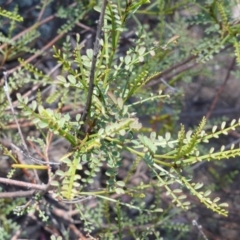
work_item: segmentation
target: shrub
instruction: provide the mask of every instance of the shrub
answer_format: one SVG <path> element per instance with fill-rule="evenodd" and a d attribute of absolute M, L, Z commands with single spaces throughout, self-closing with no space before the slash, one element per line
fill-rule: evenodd
<path fill-rule="evenodd" d="M 94 46 L 86 49 L 81 42 L 80 34 L 76 34 L 73 38 L 69 33 L 76 23 L 86 15 L 92 6 L 76 2 L 76 7 L 69 10 L 60 8 L 57 16 L 69 18 L 65 25 L 59 29 L 59 36 L 66 33 L 66 37 L 61 47 L 57 46 L 53 47 L 54 56 L 60 69 L 59 74 L 54 77 L 31 64 L 29 60 L 19 59 L 20 64 L 16 70 L 12 71 L 3 70 L 4 89 L 0 91 L 0 115 L 2 132 L 8 136 L 17 133 L 8 129 L 9 122 L 15 121 L 20 138 L 13 137 L 16 144 L 4 137 L 1 141 L 2 153 L 13 161 L 7 176 L 0 178 L 1 183 L 16 186 L 13 192 L 1 192 L 0 198 L 29 196 L 28 202 L 18 210 L 18 214 L 37 214 L 42 222 L 47 221 L 53 225 L 61 207 L 66 211 L 66 205 L 72 204 L 77 211 L 80 231 L 70 222 L 68 226 L 72 233 L 62 231 L 62 236 L 66 239 L 74 234 L 82 237 L 81 232 L 105 239 L 123 239 L 127 236 L 144 239 L 153 234 L 160 240 L 159 229 L 179 230 L 183 232 L 190 231 L 186 224 L 175 224 L 169 220 L 171 213 L 164 209 L 163 199 L 171 198 L 173 204 L 177 209 L 190 210 L 191 202 L 185 193 L 189 192 L 208 208 L 227 217 L 227 203 L 221 202 L 219 197 L 211 197 L 211 190 L 205 190 L 203 182 L 194 182 L 191 177 L 185 170 L 197 163 L 204 161 L 216 161 L 240 155 L 240 149 L 234 146 L 227 150 L 224 146 L 217 152 L 212 146 L 207 150 L 211 139 L 218 138 L 237 128 L 240 122 L 235 120 L 212 126 L 211 130 L 204 130 L 207 118 L 200 119 L 199 124 L 193 131 L 187 131 L 183 125 L 177 126 L 175 120 L 170 124 L 163 124 L 161 131 L 157 131 L 150 128 L 143 129 L 139 115 L 158 111 L 157 104 L 174 104 L 181 91 L 169 85 L 178 81 L 183 76 L 178 67 L 191 61 L 206 62 L 227 45 L 234 46 L 237 62 L 240 63 L 238 38 L 239 24 L 229 19 L 229 7 L 222 1 L 208 1 L 200 13 L 186 20 L 179 18 L 182 24 L 207 24 L 206 36 L 197 43 L 182 44 L 188 38 L 185 31 L 182 36 L 173 33 L 167 34 L 163 19 L 182 6 L 199 5 L 193 1 L 184 1 L 171 6 L 161 0 L 150 4 L 147 0 L 135 1 L 99 1 L 94 9 L 100 13 Z M 9 35 L 0 39 L 6 45 L 2 49 L 5 61 L 22 51 L 29 52 L 37 56 L 45 52 L 24 46 L 38 36 L 36 28 L 32 28 L 17 41 Z M 162 40 L 156 44 L 154 37 L 138 20 L 134 14 L 145 12 L 149 14 L 161 14 L 159 23 Z M 49 157 L 49 149 L 54 139 L 65 139 L 69 145 L 68 152 L 56 161 Z M 127 30 L 131 16 L 140 24 L 130 43 L 131 47 L 121 51 L 121 38 Z M 25 140 L 25 133 L 21 132 L 20 116 L 38 133 L 36 137 L 30 136 L 26 139 L 35 147 L 38 157 L 33 154 Z M 11 19 L 10 31 L 16 26 L 16 22 L 22 20 L 16 9 L 12 12 L 1 10 L 1 15 Z M 171 92 L 149 91 L 149 87 L 159 83 Z M 14 178 L 14 172 L 19 170 L 23 172 L 29 182 Z M 42 181 L 38 170 L 47 172 L 47 183 Z M 35 95 L 24 93 L 24 87 L 39 91 Z M 145 180 L 137 175 L 141 168 L 145 168 Z M 44 98 L 44 92 L 49 87 L 54 91 Z M 129 159 L 124 171 L 124 154 Z M 176 53 L 182 65 L 175 65 Z M 196 73 L 183 72 L 191 79 Z M 55 208 L 45 208 L 44 203 L 52 204 Z M 68 105 L 72 111 L 67 114 L 64 109 Z M 17 100 L 13 103 L 10 96 L 16 96 Z M 147 3 L 153 11 L 144 8 Z M 18 191 L 25 187 L 29 191 Z M 8 148 L 12 147 L 17 155 Z M 6 114 L 11 109 L 12 115 Z M 202 152 L 203 143 L 206 147 Z M 173 115 L 179 115 L 177 110 Z M 171 72 L 176 73 L 172 78 Z"/>

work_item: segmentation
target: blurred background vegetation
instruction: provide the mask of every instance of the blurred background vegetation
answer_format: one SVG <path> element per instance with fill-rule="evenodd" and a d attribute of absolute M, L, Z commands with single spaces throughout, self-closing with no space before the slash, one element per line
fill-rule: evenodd
<path fill-rule="evenodd" d="M 144 45 L 160 47 L 153 56 L 146 57 L 136 70 L 136 75 L 145 69 L 151 73 L 160 72 L 157 77 L 151 80 L 140 94 L 138 98 L 148 96 L 150 92 L 155 93 L 161 90 L 172 97 L 166 102 L 157 101 L 145 103 L 136 107 L 135 111 L 143 124 L 142 131 L 146 133 L 155 131 L 160 135 L 169 132 L 176 137 L 181 122 L 188 129 L 194 129 L 204 115 L 208 120 L 205 131 L 224 121 L 229 122 L 234 118 L 238 119 L 240 115 L 240 85 L 239 81 L 240 47 L 239 41 L 240 25 L 240 2 L 236 0 L 229 1 L 203 0 L 154 0 L 144 5 L 127 21 L 126 28 L 122 35 L 118 52 L 119 57 L 124 56 L 127 50 L 133 46 L 139 32 Z M 10 73 L 17 72 L 20 65 L 18 57 L 29 61 L 46 74 L 51 74 L 57 63 L 53 56 L 52 45 L 57 46 L 67 53 L 67 47 L 63 45 L 66 36 L 70 36 L 70 44 L 74 41 L 76 33 L 79 33 L 86 49 L 92 47 L 96 33 L 96 25 L 99 15 L 93 8 L 99 1 L 92 1 L 30 0 L 28 1 L 17 0 L 13 1 L 0 1 L 1 9 L 18 12 L 24 19 L 23 23 L 18 23 L 14 28 L 9 19 L 2 17 L 0 31 L 1 52 L 0 59 L 1 67 L 7 68 Z M 219 216 L 207 209 L 192 197 L 188 196 L 195 204 L 187 213 L 174 207 L 166 196 L 159 191 L 162 207 L 166 211 L 157 218 L 137 219 L 135 210 L 125 212 L 129 219 L 138 223 L 138 227 L 133 227 L 124 239 L 172 239 L 239 239 L 239 215 L 240 193 L 238 188 L 240 163 L 238 158 L 224 161 L 204 162 L 197 164 L 186 170 L 186 174 L 193 174 L 194 180 L 204 182 L 207 186 L 205 190 L 210 189 L 223 200 L 229 203 L 229 217 Z M 63 239 L 73 239 L 81 225 L 74 216 L 66 220 L 57 211 L 51 220 L 49 228 L 43 221 L 41 217 L 27 214 L 19 217 L 12 212 L 16 206 L 23 204 L 25 200 L 18 199 L 13 201 L 0 199 L 0 239 L 9 239 L 16 235 L 20 225 L 23 230 L 20 236 L 30 236 L 34 233 L 37 239 L 48 239 L 58 228 L 57 224 L 64 224 L 66 232 Z M 230 146 L 232 143 L 239 144 L 240 134 L 237 130 L 230 132 L 229 136 L 209 142 L 212 146 L 219 150 L 222 145 Z M 2 113 L 1 131 L 5 134 L 14 138 L 13 134 L 16 130 L 16 126 L 9 116 Z M 20 119 L 20 123 L 26 136 L 37 136 L 36 130 L 30 123 Z M 55 144 L 55 149 L 50 149 L 50 155 L 56 159 L 67 150 L 63 142 Z M 6 176 L 9 170 L 9 165 L 5 157 L 0 155 L 1 164 L 0 171 L 1 176 Z M 123 157 L 123 165 L 120 169 L 120 174 L 126 174 L 131 156 L 127 155 Z M 141 200 L 147 203 L 153 202 L 156 195 L 150 192 Z M 34 85 L 28 84 L 21 88 L 21 94 L 29 92 Z M 98 213 L 88 206 L 90 217 L 96 217 Z M 65 105 L 62 112 L 72 112 L 71 105 Z M 102 230 L 99 223 L 99 228 L 93 230 L 95 238 Z M 46 91 L 46 97 L 50 94 L 44 86 L 40 86 L 41 91 Z M 2 189 L 10 191 L 11 187 L 1 184 Z M 148 178 L 148 174 L 143 170 L 141 178 Z M 14 103 L 17 91 L 11 94 Z M 44 208 L 44 212 L 48 215 L 48 210 Z M 110 213 L 115 216 L 113 208 Z M 22 85 L 19 81 L 16 88 Z M 52 76 L 57 76 L 57 70 Z M 129 102 L 137 100 L 131 98 Z M 0 82 L 1 88 L 4 82 Z M 7 103 L 1 102 L 2 106 Z M 201 152 L 205 151 L 203 146 Z M 76 223 L 69 220 L 76 220 Z"/>

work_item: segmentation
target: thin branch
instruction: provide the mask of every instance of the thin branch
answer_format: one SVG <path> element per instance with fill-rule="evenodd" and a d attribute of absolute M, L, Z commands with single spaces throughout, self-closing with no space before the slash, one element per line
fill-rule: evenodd
<path fill-rule="evenodd" d="M 55 14 L 51 15 L 50 16 L 45 18 L 41 21 L 36 23 L 23 31 L 22 31 L 11 39 L 13 41 L 15 41 L 23 36 L 27 33 L 34 29 L 35 29 L 48 22 L 57 17 L 57 15 Z M 0 50 L 2 50 L 9 45 L 7 43 L 0 45 Z M 69 6 L 69 7 L 73 8 L 75 7 L 77 3 L 74 3 Z"/>
<path fill-rule="evenodd" d="M 95 43 L 94 44 L 93 54 L 89 80 L 89 87 L 86 105 L 82 115 L 81 118 L 80 122 L 85 122 L 89 111 L 91 106 L 92 101 L 92 97 L 94 88 L 94 82 L 95 70 L 96 66 L 97 58 L 100 48 L 100 40 L 103 24 L 106 6 L 107 4 L 107 0 L 103 0 L 100 16 L 97 30 Z"/>
<path fill-rule="evenodd" d="M 25 197 L 32 196 L 35 192 L 35 190 L 30 190 L 28 191 L 24 191 L 8 192 L 0 192 L 0 199 L 3 198 L 14 198 Z"/>
<path fill-rule="evenodd" d="M 198 224 L 196 220 L 193 220 L 192 223 L 193 226 L 196 226 L 200 234 L 203 238 L 204 240 L 208 240 L 207 236 L 205 234 L 202 229 L 202 226 Z"/>
<path fill-rule="evenodd" d="M 28 149 L 22 133 L 21 129 L 17 120 L 13 105 L 12 104 L 9 93 L 9 89 L 7 79 L 7 75 L 8 75 L 7 71 L 5 71 L 3 72 L 5 84 L 4 89 L 9 103 L 11 110 L 13 114 L 14 119 L 17 126 L 20 137 L 23 145 L 26 151 L 28 151 Z"/>
<path fill-rule="evenodd" d="M 161 83 L 161 79 L 163 76 L 166 80 L 166 75 L 173 72 L 175 69 L 174 76 L 180 73 L 185 70 L 185 68 L 187 68 L 186 70 L 190 69 L 186 65 L 184 69 L 177 70 L 177 68 L 179 68 L 184 65 L 196 59 L 196 58 L 197 57 L 192 55 L 183 61 L 177 64 L 175 64 L 167 69 L 161 72 L 156 76 L 154 76 L 154 77 L 151 81 L 146 84 L 146 87 L 152 87 L 160 83 Z M 192 64 L 190 68 L 192 68 L 193 67 Z"/>
<path fill-rule="evenodd" d="M 25 63 L 20 64 L 12 69 L 9 70 L 8 73 L 11 74 L 14 72 L 23 65 L 28 63 L 35 59 L 36 58 L 40 55 L 42 54 L 56 42 L 60 39 L 66 34 L 64 33 L 62 33 L 58 35 L 53 39 L 46 45 L 40 50 L 30 57 L 23 62 Z"/>
<path fill-rule="evenodd" d="M 48 3 L 46 0 L 43 4 L 43 5 L 39 14 L 38 17 L 37 21 L 40 21 L 48 4 Z"/>
<path fill-rule="evenodd" d="M 50 161 L 49 162 L 49 157 L 48 153 L 50 145 L 52 141 L 53 133 L 48 132 L 46 140 L 45 156 L 46 160 L 48 164 L 48 183 L 50 184 L 52 177 L 51 171 L 51 167 L 49 163 Z"/>
<path fill-rule="evenodd" d="M 40 22 L 35 24 L 28 28 L 23 31 L 22 31 L 11 39 L 13 41 L 15 41 L 23 36 L 27 33 L 34 29 L 35 29 L 40 26 L 50 21 L 54 18 L 56 17 L 56 15 L 52 15 L 44 19 Z M 3 43 L 0 47 L 0 50 L 2 50 L 9 45 L 6 42 L 4 45 Z"/>
<path fill-rule="evenodd" d="M 206 119 L 209 119 L 211 115 L 213 110 L 215 107 L 220 96 L 224 90 L 225 87 L 230 77 L 231 71 L 232 71 L 234 67 L 236 62 L 236 58 L 234 57 L 228 70 L 223 83 L 217 92 L 208 111 L 206 115 Z"/>
<path fill-rule="evenodd" d="M 176 64 L 161 72 L 157 75 L 152 78 L 146 85 L 146 87 L 152 87 L 160 83 L 162 77 L 166 80 L 170 79 L 179 74 L 192 68 L 199 63 L 195 61 L 195 62 L 190 64 L 186 66 L 183 66 L 191 62 L 197 58 L 197 56 L 192 55 L 190 56 L 181 62 Z M 223 49 L 222 48 L 220 52 L 222 52 L 226 50 L 232 46 L 230 44 Z"/>
<path fill-rule="evenodd" d="M 29 96 L 37 90 L 39 89 L 42 84 L 43 83 L 39 83 L 34 85 L 33 85 L 31 89 L 22 95 L 23 99 L 24 98 Z M 60 63 L 58 64 L 49 71 L 46 75 L 50 77 L 62 64 L 63 63 Z M 36 98 L 36 94 L 32 94 L 34 95 L 30 97 L 29 100 L 30 101 L 34 100 Z M 12 102 L 13 107 L 18 105 L 18 100 L 14 101 L 16 102 Z M 42 91 L 42 95 L 43 94 L 47 91 L 49 87 L 52 87 L 50 86 L 48 87 L 47 87 Z M 12 70 L 7 71 L 9 72 L 9 71 L 11 72 Z M 8 110 L 8 108 L 5 109 Z"/>
<path fill-rule="evenodd" d="M 34 184 L 26 182 L 15 180 L 4 178 L 0 178 L 0 183 L 9 184 L 9 185 L 13 185 L 26 188 L 30 189 L 34 189 L 44 191 L 48 190 L 47 189 L 48 185 L 42 184 Z"/>
<path fill-rule="evenodd" d="M 181 67 L 180 67 L 177 69 L 175 71 L 175 68 L 173 73 L 170 73 L 166 75 L 164 75 L 164 79 L 168 81 L 173 78 L 179 74 L 180 74 L 189 70 L 192 69 L 199 64 L 199 62 L 198 64 L 195 60 L 195 62 L 190 63 Z"/>

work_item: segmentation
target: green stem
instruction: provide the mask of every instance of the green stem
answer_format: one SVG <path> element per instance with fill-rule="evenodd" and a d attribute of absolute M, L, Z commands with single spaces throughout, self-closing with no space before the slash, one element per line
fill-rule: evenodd
<path fill-rule="evenodd" d="M 144 152 L 139 152 L 132 148 L 127 146 L 124 146 L 120 141 L 116 139 L 112 139 L 108 137 L 105 138 L 105 139 L 111 142 L 115 142 L 118 144 L 116 145 L 119 149 L 123 149 L 127 150 L 132 153 L 138 156 L 143 158 L 145 154 Z M 167 163 L 155 158 L 153 158 L 153 161 L 164 166 L 168 167 L 172 167 L 172 163 Z M 163 156 L 165 159 L 165 156 L 163 155 L 157 155 L 159 156 Z M 156 156 L 155 154 L 154 157 Z M 173 156 L 172 158 L 174 158 Z"/>

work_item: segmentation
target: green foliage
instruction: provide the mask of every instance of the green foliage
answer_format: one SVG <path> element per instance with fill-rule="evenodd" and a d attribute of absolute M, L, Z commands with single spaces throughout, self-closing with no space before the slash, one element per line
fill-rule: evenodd
<path fill-rule="evenodd" d="M 239 34 L 239 22 L 233 22 L 231 18 L 231 12 L 229 6 L 229 2 L 223 1 L 211 1 L 211 3 L 203 5 L 203 11 L 196 16 L 188 20 L 193 24 L 211 24 L 205 31 L 206 35 L 209 35 L 204 39 L 202 39 L 202 43 L 196 47 L 196 48 L 192 53 L 198 56 L 198 61 L 204 62 L 209 60 L 213 57 L 214 53 L 218 53 L 225 45 L 230 43 L 234 46 L 238 64 L 240 63 L 238 56 L 239 47 L 239 43 L 237 43 L 236 38 Z M 234 4 L 234 1 L 230 4 L 233 8 Z"/>
<path fill-rule="evenodd" d="M 0 35 L 0 40 L 1 44 L 7 45 L 5 49 L 1 48 L 1 61 L 3 64 L 6 60 L 10 60 L 14 59 L 22 54 L 22 52 L 36 53 L 36 49 L 32 48 L 32 44 L 40 35 L 40 33 L 36 30 L 37 26 L 30 29 L 13 41 L 13 36 L 12 36 L 14 31 L 17 27 L 17 22 L 15 21 L 23 21 L 22 17 L 18 15 L 18 11 L 17 7 L 13 12 L 9 12 L 5 10 L 1 9 L 0 10 L 0 15 L 11 19 L 10 24 L 10 26 L 8 36 L 4 36 L 2 32 Z"/>
<path fill-rule="evenodd" d="M 0 8 L 0 15 L 10 19 L 14 21 L 23 21 L 23 18 L 19 15 L 18 15 L 16 11 L 11 12 L 9 11 L 3 10 L 5 9 Z"/>
<path fill-rule="evenodd" d="M 87 9 L 88 10 L 81 2 L 82 1 L 77 1 L 76 4 L 77 5 L 73 8 L 69 8 L 68 12 L 67 10 L 66 12 L 66 8 L 63 6 L 60 7 L 58 11 L 57 16 L 64 19 L 67 19 L 67 22 L 58 29 L 58 33 L 61 34 L 66 33 L 71 30 L 72 30 L 75 25 L 79 22 L 79 20 L 83 18 L 86 13 Z"/>
<path fill-rule="evenodd" d="M 19 198 L 14 200 L 10 199 L 0 199 L 0 206 L 1 210 L 0 219 L 0 238 L 1 240 L 5 240 L 10 239 L 12 235 L 19 227 L 17 223 L 11 219 L 10 220 L 9 214 L 11 214 L 17 206 L 21 205 L 26 201 L 22 198 Z"/>
<path fill-rule="evenodd" d="M 214 125 L 211 130 L 204 130 L 206 126 L 206 118 L 204 117 L 194 131 L 188 131 L 182 124 L 178 131 L 170 127 L 173 133 L 165 131 L 162 135 L 152 129 L 149 134 L 144 134 L 141 120 L 138 115 L 145 106 L 153 105 L 154 111 L 158 111 L 156 101 L 165 104 L 177 95 L 156 91 L 149 93 L 145 86 L 171 66 L 175 55 L 173 43 L 177 43 L 179 37 L 172 26 L 165 26 L 162 22 L 159 28 L 163 36 L 157 44 L 146 40 L 147 32 L 144 26 L 136 31 L 136 38 L 123 55 L 119 57 L 121 36 L 126 29 L 126 22 L 135 12 L 141 13 L 141 7 L 149 1 L 108 1 L 104 19 L 103 33 L 99 40 L 100 49 L 85 49 L 80 40 L 80 35 L 76 34 L 75 45 L 71 46 L 70 35 L 66 36 L 62 49 L 58 46 L 53 47 L 53 56 L 61 67 L 59 75 L 53 78 L 31 64 L 19 59 L 22 67 L 8 78 L 9 92 L 16 91 L 18 115 L 33 124 L 40 137 L 31 137 L 27 139 L 38 144 L 43 153 L 48 146 L 50 134 L 66 140 L 70 145 L 69 152 L 59 159 L 60 167 L 49 179 L 54 198 L 66 203 L 75 203 L 85 232 L 91 233 L 97 230 L 102 239 L 123 239 L 127 234 L 137 239 L 146 239 L 152 235 L 160 239 L 159 229 L 171 229 L 182 232 L 189 232 L 189 227 L 183 224 L 173 224 L 168 218 L 169 210 L 162 210 L 160 193 L 164 193 L 172 202 L 172 206 L 188 211 L 192 205 L 185 192 L 190 193 L 208 208 L 219 214 L 227 216 L 227 203 L 221 203 L 219 197 L 210 197 L 211 190 L 204 190 L 203 182 L 194 182 L 193 177 L 185 174 L 184 170 L 202 161 L 216 161 L 240 156 L 240 148 L 233 145 L 229 150 L 222 146 L 220 150 L 215 152 L 214 148 L 210 146 L 209 141 L 218 138 L 239 127 L 240 120 L 233 120 L 229 123 L 223 121 L 220 126 Z M 193 52 L 198 62 L 208 61 L 227 44 L 233 45 L 238 63 L 240 63 L 240 55 L 238 39 L 239 26 L 230 20 L 224 1 L 211 1 L 202 7 L 204 11 L 182 22 L 196 24 L 209 24 L 205 37 L 196 44 L 192 44 L 192 51 L 182 44 L 179 48 L 180 61 Z M 9 59 L 21 52 L 38 53 L 33 48 L 25 46 L 40 35 L 34 27 L 15 42 L 11 37 L 0 36 L 0 41 L 10 46 L 3 53 L 4 59 Z M 59 34 L 67 33 L 83 18 L 92 2 L 87 7 L 78 0 L 74 9 L 66 10 L 60 7 L 58 17 L 68 19 L 67 23 L 57 30 Z M 40 84 L 44 86 L 55 86 L 53 94 L 45 98 L 39 93 L 35 100 L 21 93 L 21 88 L 27 84 Z M 4 114 L 8 107 L 4 90 L 0 88 L 0 127 L 8 132 L 6 126 L 14 118 Z M 90 95 L 91 104 L 85 120 L 80 114 L 71 115 L 62 111 L 62 107 L 69 104 L 75 109 L 84 104 Z M 140 181 L 134 185 L 130 181 L 140 163 L 145 164 L 148 170 L 149 181 Z M 119 177 L 119 170 L 123 164 L 123 152 L 131 153 L 135 156 L 128 173 L 123 178 Z M 186 3 L 190 3 L 195 1 L 182 1 L 173 5 L 159 1 L 158 11 L 167 15 Z M 79 204 L 78 201 L 88 197 L 96 197 L 97 206 L 93 208 Z M 151 189 L 155 194 L 154 204 L 148 205 L 143 201 L 147 194 L 147 189 Z M 1 10 L 0 14 L 11 18 L 12 30 L 17 19 L 17 12 L 9 13 Z M 99 175 L 104 175 L 103 188 L 91 190 Z M 93 74 L 93 92 L 90 94 L 92 67 L 96 58 L 96 68 Z M 47 221 L 47 217 L 40 208 L 38 212 L 43 221 Z M 135 211 L 134 217 L 127 216 L 126 208 Z M 128 202 L 120 198 L 116 200 L 113 195 L 130 197 Z M 13 154 L 3 147 L 4 154 L 14 159 Z M 232 172 L 226 181 L 230 181 L 238 172 Z M 170 84 L 177 82 L 183 76 L 179 74 Z M 95 9 L 100 12 L 101 0 Z M 171 37 L 166 33 L 168 28 L 171 29 Z M 13 172 L 9 171 L 8 177 L 13 177 Z M 52 103 L 57 103 L 57 107 L 53 108 Z M 205 146 L 205 152 L 200 150 Z M 197 73 L 190 73 L 191 77 Z M 58 239 L 54 235 L 51 239 Z M 163 86 L 163 90 L 169 87 Z"/>

